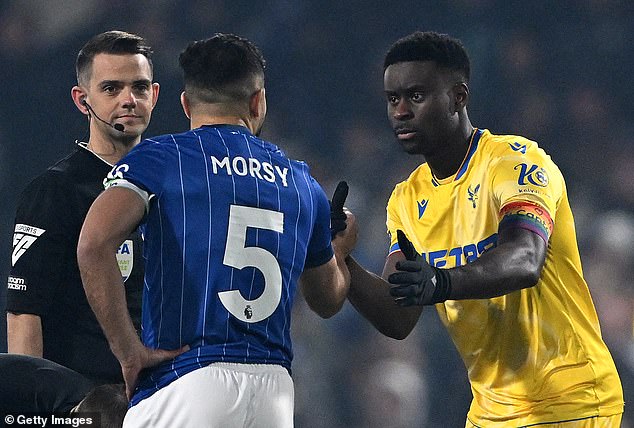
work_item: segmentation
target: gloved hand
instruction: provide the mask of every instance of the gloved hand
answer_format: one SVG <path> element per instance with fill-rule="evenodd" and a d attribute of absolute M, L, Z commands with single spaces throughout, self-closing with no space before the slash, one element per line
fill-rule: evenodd
<path fill-rule="evenodd" d="M 449 298 L 451 291 L 451 284 L 449 275 L 446 270 L 436 268 L 428 264 L 421 255 L 417 253 L 413 245 L 402 231 L 398 229 L 397 234 L 398 244 L 407 261 L 401 261 L 396 264 L 397 271 L 388 277 L 389 283 L 393 285 L 390 290 L 390 294 L 395 298 L 395 302 L 400 306 L 429 305 L 445 301 Z"/>
<path fill-rule="evenodd" d="M 330 223 L 331 239 L 333 239 L 337 233 L 346 229 L 346 215 L 343 209 L 346 198 L 348 194 L 349 188 L 345 181 L 340 181 L 335 189 L 332 200 L 330 203 Z"/>

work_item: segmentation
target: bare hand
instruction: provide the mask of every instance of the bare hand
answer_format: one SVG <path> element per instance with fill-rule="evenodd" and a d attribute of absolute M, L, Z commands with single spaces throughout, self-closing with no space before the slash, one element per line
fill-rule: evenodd
<path fill-rule="evenodd" d="M 120 362 L 122 368 L 122 372 L 126 387 L 126 394 L 129 401 L 131 399 L 138 380 L 139 373 L 145 368 L 152 367 L 174 358 L 190 349 L 188 345 L 176 350 L 172 350 L 152 349 L 142 346 L 125 362 Z"/>
<path fill-rule="evenodd" d="M 352 252 L 356 245 L 358 237 L 358 226 L 355 215 L 351 211 L 344 207 L 343 210 L 346 215 L 346 221 L 345 219 L 346 226 L 345 230 L 338 232 L 332 241 L 333 248 L 335 252 L 345 258 Z"/>

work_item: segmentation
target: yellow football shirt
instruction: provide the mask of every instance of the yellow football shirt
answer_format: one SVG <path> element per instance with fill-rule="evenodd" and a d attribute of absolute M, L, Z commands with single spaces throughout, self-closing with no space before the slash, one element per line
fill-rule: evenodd
<path fill-rule="evenodd" d="M 534 231 L 548 241 L 546 261 L 538 285 L 491 299 L 449 301 L 435 306 L 465 363 L 474 397 L 467 418 L 479 427 L 513 427 L 587 417 L 612 415 L 623 412 L 622 387 L 612 358 L 602 339 L 597 315 L 586 283 L 583 278 L 573 219 L 562 174 L 548 155 L 534 142 L 518 136 L 492 134 L 486 130 L 475 130 L 465 160 L 455 175 L 442 180 L 436 180 L 427 164 L 420 165 L 406 180 L 395 187 L 387 206 L 387 226 L 391 239 L 391 251 L 398 249 L 396 230 L 401 229 L 430 264 L 440 268 L 450 268 L 472 262 L 484 252 L 496 246 L 498 229 L 506 214 L 520 212 L 525 224 L 520 226 Z"/>

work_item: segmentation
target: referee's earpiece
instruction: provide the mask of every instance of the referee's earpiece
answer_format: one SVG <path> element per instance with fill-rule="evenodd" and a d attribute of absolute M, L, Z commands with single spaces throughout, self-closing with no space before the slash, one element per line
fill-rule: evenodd
<path fill-rule="evenodd" d="M 100 118 L 95 112 L 85 99 L 83 96 L 80 100 L 80 104 L 84 106 L 87 110 L 87 113 L 89 117 L 95 116 L 94 117 L 94 118 L 107 125 L 118 131 L 123 133 L 125 131 L 125 127 L 123 124 L 117 123 L 112 124 Z"/>
<path fill-rule="evenodd" d="M 86 112 L 89 116 L 90 114 L 90 107 L 89 107 L 87 102 L 84 96 L 80 100 L 80 104 L 84 107 L 86 108 Z"/>

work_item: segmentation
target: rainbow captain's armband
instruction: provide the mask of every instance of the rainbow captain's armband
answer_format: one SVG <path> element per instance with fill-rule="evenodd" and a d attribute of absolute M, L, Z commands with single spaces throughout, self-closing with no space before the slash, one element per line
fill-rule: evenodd
<path fill-rule="evenodd" d="M 498 227 L 499 231 L 510 228 L 520 228 L 532 231 L 537 234 L 547 243 L 550 236 L 553 230 L 554 223 L 548 212 L 539 206 L 524 202 L 516 202 L 504 206 L 501 211 L 501 220 Z"/>

